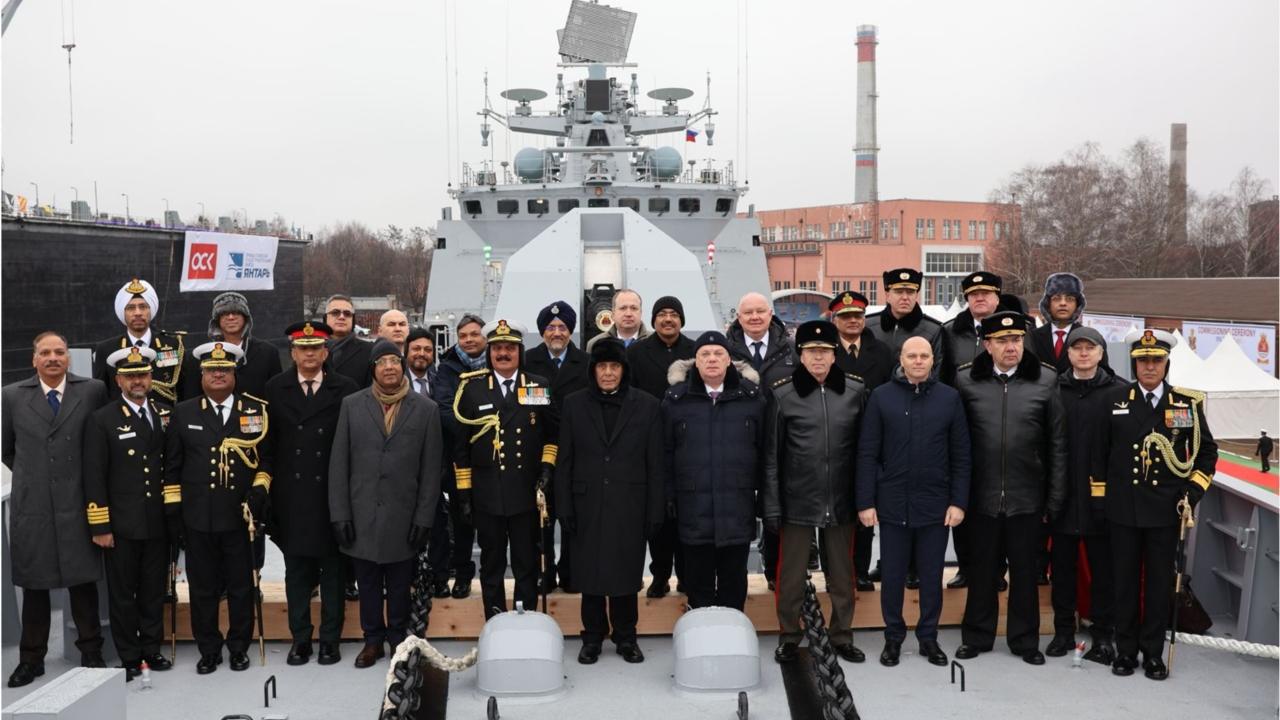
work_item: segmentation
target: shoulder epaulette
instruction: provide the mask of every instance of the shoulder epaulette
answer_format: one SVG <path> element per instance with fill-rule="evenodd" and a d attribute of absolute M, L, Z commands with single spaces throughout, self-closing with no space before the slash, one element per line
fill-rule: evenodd
<path fill-rule="evenodd" d="M 957 371 L 962 370 L 969 369 L 973 364 L 972 360 L 963 364 L 957 367 Z"/>
<path fill-rule="evenodd" d="M 268 401 L 257 397 L 251 394 L 241 392 L 240 394 L 241 396 L 258 402 L 265 406 L 269 405 Z"/>
<path fill-rule="evenodd" d="M 1040 361 L 1041 368 L 1047 369 L 1053 371 L 1056 375 L 1057 371 L 1056 366 Z"/>
<path fill-rule="evenodd" d="M 459 379 L 467 379 L 484 376 L 491 371 L 487 368 L 466 372 L 459 375 Z"/>
<path fill-rule="evenodd" d="M 187 331 L 177 330 L 170 331 L 159 331 L 163 334 L 174 335 L 184 335 L 188 334 Z"/>
<path fill-rule="evenodd" d="M 864 384 L 866 383 L 865 379 L 858 375 L 853 373 L 845 372 L 844 374 L 846 378 L 855 380 Z"/>
<path fill-rule="evenodd" d="M 774 382 L 771 386 L 773 388 L 777 388 L 793 381 L 793 377 L 787 376 L 780 379 Z"/>
<path fill-rule="evenodd" d="M 1187 397 L 1193 401 L 1199 403 L 1203 403 L 1206 398 L 1206 393 L 1198 390 L 1191 389 L 1174 386 L 1171 390 Z"/>

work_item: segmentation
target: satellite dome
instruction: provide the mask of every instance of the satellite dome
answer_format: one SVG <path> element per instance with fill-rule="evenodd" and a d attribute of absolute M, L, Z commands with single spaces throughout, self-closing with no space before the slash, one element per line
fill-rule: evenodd
<path fill-rule="evenodd" d="M 656 149 L 647 155 L 647 160 L 650 165 L 654 177 L 659 180 L 672 180 L 679 176 L 682 166 L 682 158 L 679 152 L 673 148 L 664 146 Z"/>
<path fill-rule="evenodd" d="M 514 167 L 516 175 L 522 180 L 529 181 L 539 180 L 544 176 L 545 154 L 539 149 L 531 147 L 525 147 L 517 152 L 514 158 Z"/>
<path fill-rule="evenodd" d="M 593 125 L 601 125 L 605 122 L 605 117 L 603 113 L 596 111 L 591 116 L 591 121 Z"/>

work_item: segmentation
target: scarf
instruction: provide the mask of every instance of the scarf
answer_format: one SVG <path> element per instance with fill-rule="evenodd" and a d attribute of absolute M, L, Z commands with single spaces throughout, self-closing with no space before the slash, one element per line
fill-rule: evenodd
<path fill-rule="evenodd" d="M 371 387 L 373 395 L 382 405 L 384 412 L 384 434 L 390 436 L 401 402 L 408 393 L 410 386 L 407 379 L 403 379 L 400 387 L 395 391 L 389 394 L 384 394 L 375 382 Z"/>
<path fill-rule="evenodd" d="M 455 354 L 463 364 L 469 371 L 473 371 L 481 369 L 486 366 L 486 353 L 482 352 L 478 357 L 474 358 L 470 356 L 459 346 L 455 345 Z"/>

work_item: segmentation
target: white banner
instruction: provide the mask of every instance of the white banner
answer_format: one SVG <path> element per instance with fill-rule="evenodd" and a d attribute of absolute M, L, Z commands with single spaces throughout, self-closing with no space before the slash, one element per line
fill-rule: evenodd
<path fill-rule="evenodd" d="M 180 292 L 235 290 L 274 290 L 274 267 L 277 255 L 278 238 L 271 236 L 243 235 L 201 231 L 186 231 L 183 270 L 180 283 Z"/>
<path fill-rule="evenodd" d="M 1276 366 L 1275 346 L 1276 334 L 1274 326 L 1197 322 L 1183 321 L 1182 332 L 1191 349 L 1206 360 L 1218 346 L 1226 335 L 1230 334 L 1247 356 L 1269 375 L 1275 376 Z"/>
<path fill-rule="evenodd" d="M 1143 320 L 1133 316 L 1125 316 L 1103 315 L 1084 313 L 1081 323 L 1098 331 L 1108 343 L 1122 342 L 1129 331 L 1134 328 L 1142 329 L 1145 324 Z"/>

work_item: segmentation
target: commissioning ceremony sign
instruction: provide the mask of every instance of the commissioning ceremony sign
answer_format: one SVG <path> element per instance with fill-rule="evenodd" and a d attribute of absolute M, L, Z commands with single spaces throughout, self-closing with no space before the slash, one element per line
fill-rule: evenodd
<path fill-rule="evenodd" d="M 1276 357 L 1275 353 L 1276 333 L 1275 326 L 1240 324 L 1197 322 L 1184 321 L 1182 325 L 1182 333 L 1190 347 L 1202 358 L 1208 358 L 1226 335 L 1230 334 L 1243 351 L 1246 356 L 1269 375 L 1275 376 L 1276 368 Z"/>

